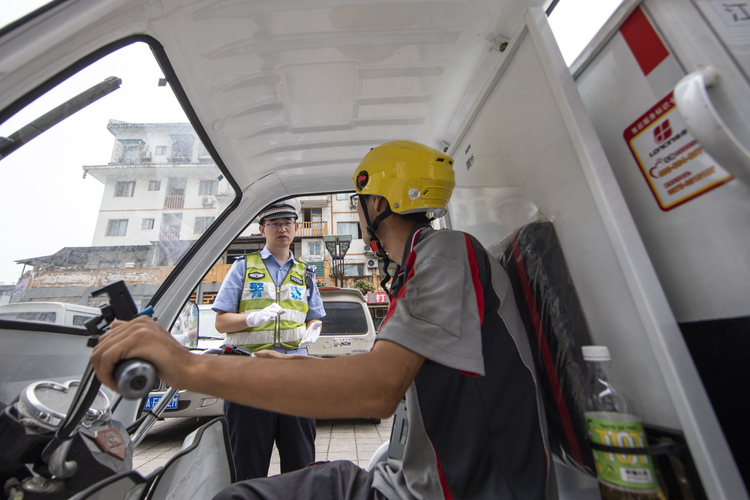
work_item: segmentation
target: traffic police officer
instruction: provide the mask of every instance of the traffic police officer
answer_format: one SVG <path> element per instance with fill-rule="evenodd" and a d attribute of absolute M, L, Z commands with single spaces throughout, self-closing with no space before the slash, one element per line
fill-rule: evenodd
<path fill-rule="evenodd" d="M 212 307 L 217 312 L 216 331 L 227 333 L 226 342 L 243 347 L 253 352 L 270 349 L 283 354 L 307 354 L 306 349 L 299 347 L 307 328 L 320 330 L 320 320 L 325 314 L 312 269 L 293 257 L 290 247 L 298 228 L 297 215 L 300 208 L 299 201 L 293 199 L 270 205 L 260 213 L 260 231 L 267 240 L 264 249 L 236 261 L 230 269 Z M 282 473 L 296 470 L 314 462 L 316 428 L 315 419 L 300 418 L 254 408 L 226 401 L 223 409 L 229 425 L 230 440 L 238 479 L 267 477 L 274 440 L 279 451 Z"/>

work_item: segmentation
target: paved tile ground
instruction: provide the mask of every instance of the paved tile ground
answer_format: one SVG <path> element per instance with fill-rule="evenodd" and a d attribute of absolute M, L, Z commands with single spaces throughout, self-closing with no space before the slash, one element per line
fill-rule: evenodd
<path fill-rule="evenodd" d="M 378 424 L 371 423 L 363 420 L 318 420 L 317 425 L 316 450 L 316 461 L 350 460 L 364 468 L 377 448 L 390 437 L 392 419 L 387 419 Z M 134 451 L 134 469 L 145 476 L 165 464 L 173 455 L 179 451 L 185 436 L 209 420 L 199 421 L 194 418 L 171 418 L 157 423 Z M 279 474 L 279 455 L 274 447 L 269 475 Z"/>

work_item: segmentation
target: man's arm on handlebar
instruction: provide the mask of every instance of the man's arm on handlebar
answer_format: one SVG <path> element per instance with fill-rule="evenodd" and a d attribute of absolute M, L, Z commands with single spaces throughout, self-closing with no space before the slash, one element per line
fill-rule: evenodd
<path fill-rule="evenodd" d="M 393 413 L 425 358 L 394 343 L 384 340 L 378 341 L 370 352 L 357 355 L 323 360 L 305 356 L 267 357 L 252 358 L 241 356 L 194 356 L 173 340 L 167 331 L 149 318 L 138 318 L 132 321 L 116 323 L 111 331 L 101 338 L 92 355 L 92 363 L 100 380 L 110 388 L 116 387 L 111 375 L 117 362 L 122 359 L 138 357 L 152 362 L 163 380 L 170 386 L 187 389 L 262 409 L 312 418 L 388 417 Z M 278 387 L 284 387 L 284 391 L 278 391 Z"/>

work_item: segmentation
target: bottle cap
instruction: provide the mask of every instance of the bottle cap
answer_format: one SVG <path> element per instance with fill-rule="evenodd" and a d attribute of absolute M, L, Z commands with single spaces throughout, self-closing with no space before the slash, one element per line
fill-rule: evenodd
<path fill-rule="evenodd" d="M 584 360 L 589 361 L 610 361 L 611 358 L 609 350 L 607 346 L 590 345 L 588 346 L 583 346 L 582 349 Z"/>

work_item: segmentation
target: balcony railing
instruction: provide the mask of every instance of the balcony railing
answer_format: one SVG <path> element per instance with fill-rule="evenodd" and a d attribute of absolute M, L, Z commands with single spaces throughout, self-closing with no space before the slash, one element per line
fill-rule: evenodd
<path fill-rule="evenodd" d="M 184 195 L 167 195 L 165 196 L 164 209 L 184 209 Z"/>
<path fill-rule="evenodd" d="M 159 240 L 162 241 L 175 241 L 179 240 L 179 234 L 167 233 L 160 233 L 159 236 Z"/>
<path fill-rule="evenodd" d="M 302 237 L 318 237 L 323 236 L 328 234 L 327 229 L 327 222 L 323 221 L 319 221 L 315 222 L 299 222 L 299 228 L 297 232 L 297 236 Z"/>

